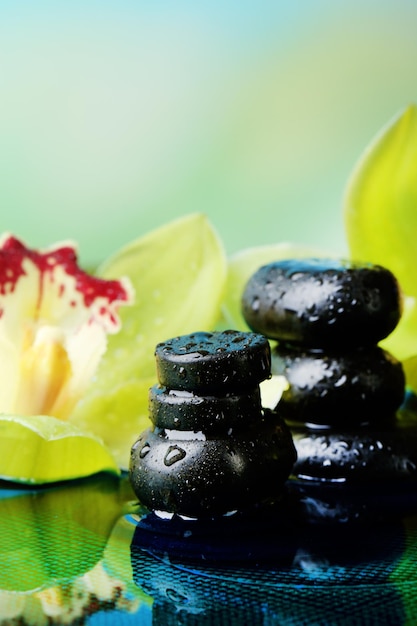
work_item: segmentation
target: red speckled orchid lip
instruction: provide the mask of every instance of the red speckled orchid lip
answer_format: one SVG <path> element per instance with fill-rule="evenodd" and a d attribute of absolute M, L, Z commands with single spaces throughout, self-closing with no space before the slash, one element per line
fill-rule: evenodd
<path fill-rule="evenodd" d="M 91 311 L 92 315 L 99 317 L 103 325 L 110 333 L 118 330 L 120 323 L 115 311 L 116 307 L 123 302 L 128 302 L 130 298 L 130 288 L 123 281 L 115 280 L 105 280 L 89 275 L 78 267 L 76 251 L 73 244 L 68 243 L 44 252 L 29 249 L 19 240 L 12 236 L 5 235 L 0 243 L 0 302 L 6 296 L 14 292 L 19 286 L 19 281 L 27 274 L 26 267 L 28 262 L 38 270 L 38 296 L 34 303 L 36 317 L 42 317 L 43 309 L 50 296 L 46 291 L 51 288 L 55 290 L 55 295 L 72 307 L 83 306 Z M 69 289 L 66 279 L 71 278 L 71 289 Z M 0 309 L 0 317 L 4 312 L 3 303 Z M 58 276 L 57 268 L 62 269 L 61 277 Z"/>
<path fill-rule="evenodd" d="M 48 414 L 66 418 L 93 375 L 106 346 L 106 335 L 120 330 L 120 320 L 117 313 L 119 306 L 132 302 L 132 289 L 128 280 L 105 280 L 90 275 L 78 267 L 75 245 L 71 243 L 58 244 L 44 251 L 30 250 L 17 238 L 7 234 L 0 237 L 0 412 L 22 414 Z"/>

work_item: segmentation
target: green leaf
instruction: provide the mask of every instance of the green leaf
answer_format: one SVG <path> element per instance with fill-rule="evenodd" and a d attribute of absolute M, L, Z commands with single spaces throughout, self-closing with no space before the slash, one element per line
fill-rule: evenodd
<path fill-rule="evenodd" d="M 198 330 L 209 330 L 215 327 L 220 314 L 220 306 L 224 291 L 227 269 L 225 256 L 220 240 L 205 215 L 193 214 L 170 223 L 146 235 L 121 250 L 99 267 L 97 274 L 105 279 L 117 279 L 127 275 L 135 288 L 135 304 L 121 309 L 122 329 L 118 334 L 110 337 L 107 351 L 103 357 L 94 381 L 70 419 L 100 434 L 124 468 L 128 464 L 130 448 L 143 426 L 149 386 L 156 381 L 154 354 L 156 344 L 169 338 Z"/>
<path fill-rule="evenodd" d="M 0 478 L 23 483 L 41 484 L 89 476 L 98 472 L 107 471 L 117 474 L 118 469 L 112 456 L 97 437 L 81 430 L 74 425 L 49 416 L 35 416 L 25 417 L 2 415 L 0 419 Z"/>
<path fill-rule="evenodd" d="M 220 325 L 223 328 L 232 328 L 240 330 L 249 330 L 241 312 L 241 300 L 243 292 L 247 282 L 254 272 L 258 270 L 262 265 L 278 260 L 289 258 L 322 257 L 327 256 L 324 251 L 288 243 L 280 243 L 276 244 L 249 248 L 238 253 L 231 258 L 229 263 L 225 297 L 222 307 L 222 312 L 223 316 Z"/>
<path fill-rule="evenodd" d="M 398 357 L 403 358 L 417 353 L 417 312 L 415 300 L 417 296 L 417 247 L 416 243 L 417 231 L 417 106 L 410 106 L 383 130 L 367 149 L 353 172 L 347 188 L 344 207 L 347 236 L 352 259 L 380 264 L 390 269 L 396 276 L 406 296 L 412 298 L 406 302 L 406 315 L 392 335 L 382 344 Z"/>

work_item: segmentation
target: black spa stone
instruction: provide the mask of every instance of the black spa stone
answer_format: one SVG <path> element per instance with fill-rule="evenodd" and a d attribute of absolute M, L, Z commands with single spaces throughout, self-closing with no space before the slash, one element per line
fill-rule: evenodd
<path fill-rule="evenodd" d="M 201 518 L 223 515 L 238 510 L 249 510 L 256 504 L 276 499 L 282 495 L 285 481 L 295 460 L 295 451 L 289 429 L 275 412 L 265 411 L 264 416 L 253 426 L 224 438 L 206 436 L 202 433 L 177 432 L 173 437 L 171 433 L 151 428 L 141 434 L 131 451 L 130 474 L 133 489 L 142 504 L 153 510 L 175 513 L 185 516 Z"/>
<path fill-rule="evenodd" d="M 141 434 L 132 448 L 129 472 L 133 489 L 140 502 L 151 510 L 161 512 L 168 517 L 175 515 L 196 518 L 219 518 L 231 512 L 251 511 L 255 507 L 273 503 L 280 499 L 296 455 L 290 431 L 284 420 L 275 412 L 262 408 L 259 383 L 270 376 L 270 348 L 268 340 L 262 335 L 229 330 L 221 332 L 198 332 L 174 338 L 157 345 L 155 352 L 159 384 L 152 387 L 149 393 L 149 413 L 153 426 Z"/>
<path fill-rule="evenodd" d="M 270 338 L 311 347 L 345 347 L 373 345 L 391 333 L 398 323 L 401 313 L 401 297 L 398 282 L 389 270 L 377 265 L 352 263 L 348 261 L 329 259 L 291 259 L 273 262 L 262 267 L 252 275 L 245 288 L 242 299 L 242 309 L 245 320 L 251 329 Z"/>
<path fill-rule="evenodd" d="M 365 427 L 354 429 L 319 429 L 315 430 L 300 426 L 291 428 L 298 457 L 292 471 L 294 477 L 311 482 L 338 482 L 342 484 L 378 485 L 382 486 L 387 485 L 415 485 L 417 480 L 417 419 L 415 414 L 400 411 L 390 421 L 371 427 Z"/>
<path fill-rule="evenodd" d="M 285 376 L 289 384 L 289 388 L 283 392 L 278 407 L 280 413 L 288 422 L 327 425 L 338 429 L 341 425 L 352 426 L 360 424 L 378 423 L 392 416 L 404 401 L 405 377 L 401 363 L 386 351 L 379 347 L 356 348 L 339 353 L 286 348 L 285 346 L 278 346 L 272 350 L 272 374 Z"/>
<path fill-rule="evenodd" d="M 170 389 L 187 390 L 196 393 L 222 393 L 254 387 L 270 376 L 270 348 L 267 339 L 259 334 L 229 330 L 221 332 L 199 332 L 174 338 L 157 345 L 155 352 L 158 379 L 160 384 Z"/>
<path fill-rule="evenodd" d="M 259 386 L 240 393 L 227 393 L 219 396 L 211 395 L 200 396 L 190 391 L 168 389 L 160 385 L 154 385 L 149 392 L 149 416 L 153 424 L 161 428 L 169 429 L 223 433 L 227 434 L 237 427 L 241 428 L 254 421 L 258 420 L 261 410 L 261 402 Z"/>

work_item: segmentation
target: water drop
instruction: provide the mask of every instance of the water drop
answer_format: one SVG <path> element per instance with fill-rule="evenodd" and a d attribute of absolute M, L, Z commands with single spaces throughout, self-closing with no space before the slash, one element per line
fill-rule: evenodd
<path fill-rule="evenodd" d="M 139 454 L 139 455 L 141 459 L 145 457 L 150 451 L 150 447 L 149 443 L 146 442 L 142 448 Z"/>
<path fill-rule="evenodd" d="M 180 378 L 185 379 L 187 375 L 185 368 L 181 366 L 178 371 Z"/>
<path fill-rule="evenodd" d="M 164 464 L 168 467 L 181 460 L 185 458 L 186 454 L 185 450 L 184 450 L 178 446 L 174 445 L 173 446 L 169 446 L 168 450 L 164 458 Z"/>
<path fill-rule="evenodd" d="M 252 300 L 251 309 L 252 307 L 252 311 L 256 312 L 259 310 L 260 302 L 258 297 L 256 297 Z"/>

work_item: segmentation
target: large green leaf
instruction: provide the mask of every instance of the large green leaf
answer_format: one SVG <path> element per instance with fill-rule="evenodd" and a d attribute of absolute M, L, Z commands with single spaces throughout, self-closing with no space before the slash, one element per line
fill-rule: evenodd
<path fill-rule="evenodd" d="M 0 478 L 25 483 L 39 484 L 54 482 L 88 476 L 103 471 L 118 473 L 118 469 L 109 451 L 97 437 L 90 432 L 84 432 L 74 425 L 50 416 L 32 416 L 28 417 L 8 415 L 0 415 Z"/>
<path fill-rule="evenodd" d="M 93 384 L 75 410 L 72 420 L 102 437 L 123 468 L 127 466 L 130 448 L 146 421 L 147 396 L 149 387 L 156 379 L 154 356 L 155 344 L 171 337 L 199 330 L 213 329 L 220 314 L 220 304 L 223 297 L 226 277 L 226 260 L 220 240 L 205 215 L 193 214 L 170 223 L 150 233 L 125 247 L 102 265 L 98 270 L 98 275 L 108 279 L 129 276 L 135 290 L 135 304 L 121 310 L 122 330 L 110 338 L 108 348 L 101 362 Z"/>
<path fill-rule="evenodd" d="M 410 106 L 383 130 L 367 149 L 356 167 L 348 184 L 344 206 L 346 228 L 351 255 L 355 259 L 380 264 L 388 268 L 396 275 L 407 298 L 404 318 L 391 336 L 382 344 L 401 359 L 417 353 L 417 310 L 415 298 L 417 293 L 417 106 Z"/>

